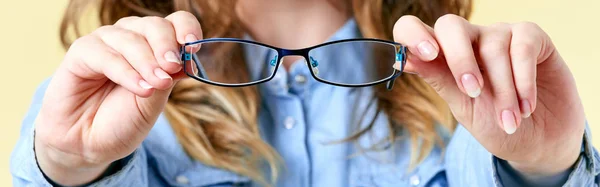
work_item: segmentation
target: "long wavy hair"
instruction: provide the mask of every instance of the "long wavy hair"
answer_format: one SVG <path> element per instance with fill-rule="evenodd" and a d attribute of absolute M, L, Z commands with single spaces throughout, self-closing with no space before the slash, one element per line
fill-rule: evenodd
<path fill-rule="evenodd" d="M 208 85 L 189 79 L 179 81 L 172 92 L 165 109 L 165 114 L 184 149 L 191 157 L 206 164 L 235 172 L 266 184 L 267 178 L 264 172 L 259 172 L 264 164 L 270 165 L 271 183 L 276 179 L 279 167 L 280 159 L 276 151 L 261 138 L 257 122 L 257 115 L 260 103 L 258 90 L 254 87 L 232 88 L 225 88 Z M 227 37 L 240 38 L 246 32 L 234 10 L 235 0 L 71 0 L 65 13 L 60 27 L 61 41 L 65 48 L 69 47 L 73 40 L 81 35 L 81 20 L 91 13 L 103 25 L 111 25 L 121 18 L 131 16 L 165 16 L 179 10 L 187 11 L 196 15 L 202 26 L 205 38 L 218 37 Z M 374 102 L 376 102 L 378 113 L 383 112 L 389 116 L 389 131 L 388 142 L 397 141 L 401 130 L 406 131 L 411 141 L 411 168 L 419 164 L 432 150 L 437 145 L 443 148 L 444 144 L 436 130 L 436 124 L 450 131 L 454 129 L 456 122 L 446 104 L 434 91 L 416 75 L 404 74 L 396 80 L 395 89 L 389 91 L 381 86 L 375 86 Z M 375 38 L 389 40 L 393 39 L 393 25 L 403 15 L 414 15 L 429 25 L 433 25 L 437 18 L 445 14 L 455 14 L 467 18 L 471 14 L 471 0 L 341 0 L 351 4 L 349 10 L 357 22 L 362 35 L 367 38 Z M 240 77 L 231 75 L 248 75 L 246 68 L 232 68 L 222 72 L 224 77 Z M 354 141 L 369 131 L 370 127 L 366 127 L 349 136 L 345 141 Z M 219 51 L 232 50 L 242 50 L 223 47 L 214 51 L 214 57 L 219 58 Z M 232 59 L 238 64 L 244 64 L 243 59 Z"/>

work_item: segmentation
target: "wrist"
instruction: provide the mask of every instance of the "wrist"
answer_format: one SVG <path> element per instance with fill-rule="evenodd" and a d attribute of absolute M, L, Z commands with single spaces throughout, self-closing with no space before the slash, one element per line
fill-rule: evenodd
<path fill-rule="evenodd" d="M 36 140 L 34 144 L 35 157 L 40 170 L 51 183 L 56 183 L 61 185 L 72 186 L 86 184 L 96 179 L 102 175 L 105 170 L 109 167 L 110 163 L 100 164 L 91 164 L 80 161 L 72 155 L 63 152 L 57 151 L 39 141 Z"/>
<path fill-rule="evenodd" d="M 527 161 L 507 161 L 510 165 L 512 167 L 523 175 L 527 178 L 532 179 L 539 178 L 556 175 L 572 169 L 576 163 L 580 156 L 581 152 L 581 141 L 579 141 L 578 146 L 570 146 L 569 148 L 560 150 L 561 151 L 555 151 L 551 153 L 545 153 L 539 158 Z"/>

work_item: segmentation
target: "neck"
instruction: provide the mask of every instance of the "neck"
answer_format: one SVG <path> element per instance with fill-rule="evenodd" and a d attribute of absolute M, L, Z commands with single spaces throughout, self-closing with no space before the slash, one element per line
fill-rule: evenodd
<path fill-rule="evenodd" d="M 236 9 L 238 15 L 250 34 L 256 41 L 283 48 L 294 49 L 303 48 L 319 44 L 325 41 L 339 29 L 348 20 L 350 16 L 347 10 L 347 4 L 341 1 L 321 0 L 279 0 L 275 1 L 269 0 L 246 0 L 238 2 Z"/>

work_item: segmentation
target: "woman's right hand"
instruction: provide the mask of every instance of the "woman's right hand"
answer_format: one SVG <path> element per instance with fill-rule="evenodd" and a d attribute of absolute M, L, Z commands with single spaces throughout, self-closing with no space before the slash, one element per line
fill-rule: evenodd
<path fill-rule="evenodd" d="M 53 77 L 46 91 L 41 109 L 36 119 L 35 130 L 35 151 L 38 162 L 43 172 L 55 182 L 64 185 L 75 185 L 87 183 L 95 179 L 113 162 L 129 155 L 142 143 L 164 108 L 174 83 L 179 79 L 184 77 L 180 60 L 179 49 L 180 44 L 197 40 L 202 38 L 201 26 L 195 16 L 186 12 L 176 12 L 164 18 L 154 17 L 127 17 L 110 26 L 103 26 L 92 33 L 76 40 L 71 46 Z"/>

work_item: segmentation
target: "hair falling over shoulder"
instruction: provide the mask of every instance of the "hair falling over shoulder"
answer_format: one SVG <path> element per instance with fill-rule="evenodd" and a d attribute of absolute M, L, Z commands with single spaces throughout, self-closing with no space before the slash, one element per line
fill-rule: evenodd
<path fill-rule="evenodd" d="M 258 90 L 254 87 L 225 88 L 208 85 L 191 79 L 184 79 L 177 84 L 172 92 L 165 110 L 165 114 L 185 151 L 193 158 L 203 163 L 235 172 L 267 185 L 271 184 L 276 180 L 281 161 L 276 151 L 261 139 L 257 122 L 257 114 L 260 103 Z M 110 25 L 122 18 L 132 16 L 158 16 L 163 17 L 176 11 L 187 11 L 196 15 L 202 26 L 205 38 L 220 37 L 239 38 L 246 32 L 232 8 L 237 0 L 71 0 L 66 11 L 60 28 L 61 40 L 65 48 L 69 47 L 73 40 L 81 35 L 81 21 L 91 10 L 102 25 Z M 388 141 L 395 142 L 400 131 L 406 131 L 411 141 L 411 168 L 421 162 L 437 144 L 443 148 L 444 144 L 437 133 L 436 126 L 441 126 L 451 131 L 455 128 L 456 122 L 446 104 L 435 92 L 432 88 L 415 75 L 405 74 L 396 80 L 395 88 L 389 91 L 383 86 L 376 86 L 375 101 L 379 111 L 388 114 L 390 121 L 389 125 L 390 133 Z M 393 25 L 402 15 L 413 15 L 432 26 L 437 19 L 445 14 L 456 14 L 468 19 L 472 4 L 470 0 L 341 0 L 352 5 L 350 10 L 355 18 L 363 37 L 393 40 Z M 234 68 L 223 73 L 234 75 L 247 75 L 247 70 L 243 68 Z M 369 128 L 358 130 L 345 141 L 354 141 L 367 132 Z M 242 50 L 226 46 L 214 50 L 214 58 L 219 58 L 220 51 L 231 50 Z M 242 58 L 234 58 L 232 63 L 245 67 Z M 260 172 L 265 166 L 269 166 L 269 171 Z"/>

